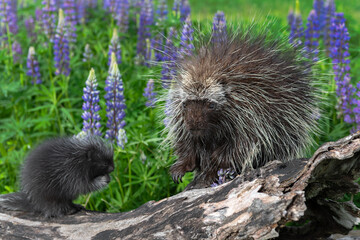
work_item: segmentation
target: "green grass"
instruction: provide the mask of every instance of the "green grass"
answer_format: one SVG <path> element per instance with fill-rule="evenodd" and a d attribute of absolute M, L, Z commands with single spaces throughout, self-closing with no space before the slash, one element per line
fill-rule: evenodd
<path fill-rule="evenodd" d="M 18 173 L 22 162 L 28 151 L 42 140 L 52 136 L 77 134 L 82 128 L 81 110 L 83 89 L 91 67 L 95 69 L 101 96 L 100 102 L 103 133 L 106 125 L 104 93 L 105 80 L 108 73 L 108 46 L 114 25 L 109 15 L 100 9 L 91 13 L 90 21 L 85 25 L 78 26 L 78 40 L 73 48 L 70 65 L 72 70 L 70 77 L 55 76 L 52 45 L 46 45 L 47 39 L 37 26 L 38 40 L 32 43 L 28 37 L 22 20 L 19 33 L 15 36 L 11 36 L 10 41 L 17 39 L 23 48 L 23 54 L 20 63 L 13 63 L 5 44 L 0 51 L 0 193 L 6 193 L 18 190 L 19 186 Z M 136 64 L 136 24 L 131 22 L 130 31 L 121 39 L 122 53 L 122 63 L 119 67 L 124 84 L 124 92 L 127 106 L 125 119 L 128 142 L 124 150 L 115 147 L 115 170 L 112 174 L 112 180 L 108 188 L 99 192 L 80 197 L 77 202 L 85 205 L 89 209 L 115 212 L 131 210 L 150 200 L 159 200 L 179 192 L 192 180 L 192 173 L 186 174 L 184 183 L 177 185 L 172 182 L 168 170 L 175 159 L 171 148 L 161 146 L 164 136 L 161 132 L 164 127 L 162 121 L 158 118 L 161 108 L 150 109 L 145 107 L 145 99 L 142 94 L 149 76 L 159 80 L 161 69 L 157 67 L 149 68 Z M 230 25 L 236 26 L 241 22 L 254 18 L 261 21 L 276 20 L 272 32 L 286 32 L 287 16 L 289 8 L 294 6 L 295 1 L 281 0 L 270 1 L 258 0 L 247 1 L 243 0 L 232 1 L 226 0 L 190 0 L 194 24 L 201 26 L 211 23 L 214 13 L 218 10 L 224 11 Z M 321 121 L 321 134 L 315 137 L 316 144 L 309 154 L 321 143 L 336 140 L 348 134 L 352 126 L 344 124 L 341 118 L 337 118 L 335 89 L 331 66 L 328 59 L 324 59 L 317 67 L 323 77 L 319 77 L 324 93 L 323 97 L 326 104 L 323 108 L 324 116 Z M 350 47 L 351 53 L 352 80 L 355 85 L 360 79 L 360 1 L 354 0 L 336 1 L 338 11 L 344 11 L 351 37 Z M 31 44 L 35 47 L 44 83 L 38 86 L 31 85 L 30 80 L 26 75 L 26 60 L 27 50 Z M 34 6 L 32 0 L 28 0 L 29 6 L 19 10 L 19 20 L 33 14 L 40 1 Z M 87 43 L 90 44 L 94 56 L 90 63 L 81 62 L 83 50 Z M 301 0 L 300 5 L 304 22 L 312 6 L 312 0 Z M 171 18 L 166 25 L 180 27 L 178 19 Z M 158 83 L 156 87 L 160 92 L 161 87 Z"/>
<path fill-rule="evenodd" d="M 257 0 L 189 0 L 192 10 L 192 19 L 208 20 L 212 18 L 216 11 L 220 10 L 224 12 L 227 17 L 231 19 L 246 19 L 264 15 L 269 15 L 277 18 L 284 23 L 290 8 L 295 9 L 295 0 L 270 0 L 272 1 Z M 344 12 L 346 18 L 354 19 L 355 22 L 360 23 L 360 1 L 354 0 L 335 0 L 336 8 L 337 12 Z M 300 0 L 300 12 L 305 19 L 312 8 L 313 0 Z"/>

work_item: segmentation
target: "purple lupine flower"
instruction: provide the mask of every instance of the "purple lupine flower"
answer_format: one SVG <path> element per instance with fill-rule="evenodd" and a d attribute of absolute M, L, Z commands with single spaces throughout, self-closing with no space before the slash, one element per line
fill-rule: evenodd
<path fill-rule="evenodd" d="M 16 34 L 18 32 L 17 15 L 17 1 L 5 0 L 0 0 L 0 17 L 5 26 L 8 25 L 9 29 L 9 30 L 12 34 Z"/>
<path fill-rule="evenodd" d="M 110 13 L 111 13 L 111 14 L 114 19 L 117 13 L 118 5 L 118 0 L 104 0 L 103 5 L 104 10 L 105 10 Z"/>
<path fill-rule="evenodd" d="M 146 97 L 147 101 L 145 105 L 148 107 L 153 108 L 155 107 L 156 99 L 156 92 L 154 92 L 154 80 L 150 78 L 145 89 L 144 90 L 143 96 Z"/>
<path fill-rule="evenodd" d="M 166 2 L 168 1 L 164 0 L 160 0 L 158 6 L 157 11 L 156 9 L 156 13 L 158 21 L 159 22 L 161 22 L 165 20 L 166 18 L 167 20 L 168 10 L 167 4 Z"/>
<path fill-rule="evenodd" d="M 44 29 L 43 25 L 42 14 L 43 16 L 42 9 L 38 8 L 36 8 L 35 13 L 35 17 L 36 23 L 40 28 L 41 29 L 43 30 Z"/>
<path fill-rule="evenodd" d="M 118 146 L 124 148 L 125 143 L 127 142 L 126 133 L 124 129 L 125 123 L 124 119 L 125 117 L 125 111 L 124 111 L 126 107 L 125 100 L 123 93 L 123 84 L 120 72 L 117 63 L 115 54 L 113 51 L 111 58 L 111 62 L 109 70 L 109 74 L 105 82 L 106 86 L 105 85 L 106 96 L 105 94 L 106 106 L 107 106 L 106 110 L 107 114 L 106 115 L 108 119 L 107 124 L 108 131 L 106 131 L 105 138 L 109 139 L 113 141 L 116 140 Z"/>
<path fill-rule="evenodd" d="M 211 184 L 211 187 L 215 187 L 230 181 L 234 179 L 237 176 L 236 171 L 230 168 L 226 169 L 219 169 L 217 173 L 218 177 L 215 182 Z"/>
<path fill-rule="evenodd" d="M 15 63 L 19 63 L 21 59 L 22 54 L 23 52 L 22 53 L 22 48 L 19 42 L 15 40 L 12 44 L 12 47 L 13 59 Z"/>
<path fill-rule="evenodd" d="M 295 15 L 293 10 L 291 9 L 290 9 L 287 17 L 288 25 L 291 29 L 291 26 L 293 23 L 295 19 Z"/>
<path fill-rule="evenodd" d="M 56 7 L 58 8 L 62 8 L 63 4 L 65 0 L 55 0 L 56 2 Z"/>
<path fill-rule="evenodd" d="M 84 111 L 82 115 L 83 120 L 83 127 L 82 131 L 83 131 L 88 134 L 88 133 L 96 135 L 101 136 L 101 133 L 99 129 L 101 127 L 100 120 L 100 116 L 98 112 L 100 110 L 99 101 L 99 92 L 97 89 L 98 84 L 96 78 L 94 69 L 91 69 L 90 73 L 86 82 L 86 86 L 83 90 L 84 94 L 82 98 L 83 98 L 84 101 L 82 109 Z"/>
<path fill-rule="evenodd" d="M 40 84 L 42 83 L 41 76 L 39 68 L 39 64 L 36 58 L 35 51 L 34 47 L 31 46 L 29 49 L 27 60 L 27 73 L 26 71 L 27 76 L 31 77 L 31 80 L 32 84 Z"/>
<path fill-rule="evenodd" d="M 65 22 L 67 23 L 66 28 L 67 33 L 68 37 L 68 41 L 72 43 L 76 42 L 77 35 L 76 32 L 77 19 L 76 12 L 76 7 L 75 0 L 64 0 L 62 6 L 65 16 Z"/>
<path fill-rule="evenodd" d="M 116 28 L 114 28 L 113 33 L 109 47 L 108 56 L 108 64 L 110 67 L 112 59 L 111 57 L 112 53 L 115 53 L 116 59 L 118 64 L 120 64 L 122 60 L 121 53 L 121 48 L 119 39 Z"/>
<path fill-rule="evenodd" d="M 188 0 L 181 0 L 180 11 L 180 21 L 183 22 L 188 18 L 191 12 L 191 10 L 190 5 Z"/>
<path fill-rule="evenodd" d="M 103 0 L 103 9 L 107 11 L 108 11 L 109 7 L 110 9 L 110 4 L 111 4 L 110 0 Z"/>
<path fill-rule="evenodd" d="M 25 28 L 26 26 L 27 33 L 31 41 L 31 42 L 35 42 L 37 38 L 37 34 L 35 32 L 35 22 L 33 17 L 31 16 L 25 19 Z"/>
<path fill-rule="evenodd" d="M 319 25 L 319 30 L 321 35 L 322 35 L 322 31 L 324 27 L 325 21 L 325 8 L 324 1 L 322 0 L 314 0 L 313 4 L 313 8 L 316 13 L 318 25 Z"/>
<path fill-rule="evenodd" d="M 97 8 L 98 2 L 97 0 L 88 0 L 87 3 L 88 3 L 88 7 L 91 8 Z"/>
<path fill-rule="evenodd" d="M 150 41 L 151 37 L 150 27 L 153 23 L 153 17 L 154 19 L 153 12 L 153 4 L 152 0 L 144 0 L 143 4 L 141 8 L 139 26 L 138 32 L 137 53 L 138 57 L 140 58 L 140 62 L 145 63 L 143 64 L 148 65 L 149 57 L 150 55 L 151 57 L 150 47 L 148 47 L 147 41 Z M 144 61 L 141 60 L 143 59 Z"/>
<path fill-rule="evenodd" d="M 296 8 L 294 16 L 288 16 L 288 20 L 292 20 L 292 22 L 290 22 L 290 29 L 289 42 L 295 46 L 296 47 L 297 47 L 303 43 L 304 31 L 302 18 L 300 13 L 300 9 L 299 2 L 298 0 L 296 2 Z"/>
<path fill-rule="evenodd" d="M 56 5 L 56 1 L 54 0 L 44 0 L 46 1 L 42 1 L 42 3 L 44 6 L 42 10 L 42 26 L 45 33 L 49 40 L 52 42 L 54 38 L 56 26 L 56 12 L 57 10 Z"/>
<path fill-rule="evenodd" d="M 215 43 L 220 43 L 226 41 L 227 37 L 226 24 L 225 16 L 223 12 L 222 11 L 218 11 L 215 15 L 213 21 L 213 27 L 212 32 L 213 30 L 212 37 L 212 42 Z"/>
<path fill-rule="evenodd" d="M 90 62 L 93 56 L 92 52 L 91 51 L 90 46 L 91 45 L 87 44 L 86 43 L 85 48 L 83 55 L 83 62 Z"/>
<path fill-rule="evenodd" d="M 164 48 L 164 52 L 162 62 L 163 60 L 162 69 L 162 85 L 164 88 L 168 88 L 172 79 L 175 74 L 176 68 L 175 70 L 176 65 L 175 62 L 177 58 L 177 49 L 172 40 L 177 38 L 177 33 L 175 28 L 171 27 L 170 26 L 169 32 Z"/>
<path fill-rule="evenodd" d="M 77 20 L 76 11 L 77 7 L 75 2 L 77 2 L 74 0 L 64 0 L 62 4 L 62 8 L 64 12 L 65 16 L 65 18 L 66 22 L 70 24 L 71 26 L 75 26 L 78 22 Z"/>
<path fill-rule="evenodd" d="M 352 112 L 353 95 L 356 90 L 350 83 L 351 78 L 350 75 L 349 43 L 350 37 L 347 29 L 345 23 L 345 19 L 343 13 L 336 13 L 333 19 L 331 38 L 332 36 L 330 56 L 332 60 L 334 73 L 335 77 L 335 81 L 337 86 L 336 92 L 339 100 L 337 108 L 338 108 L 340 115 L 344 116 L 344 121 L 348 123 L 354 122 L 353 116 L 351 116 Z"/>
<path fill-rule="evenodd" d="M 180 12 L 181 0 L 174 0 L 173 7 L 172 9 L 175 14 L 175 16 L 178 16 L 179 12 Z"/>
<path fill-rule="evenodd" d="M 0 0 L 0 17 L 1 21 L 3 24 L 2 28 L 2 32 L 5 36 L 7 31 L 6 26 L 8 26 L 11 33 L 16 34 L 18 29 L 17 28 L 17 19 L 15 14 L 16 14 L 12 8 L 12 1 L 10 0 Z"/>
<path fill-rule="evenodd" d="M 18 25 L 17 8 L 17 1 L 11 1 L 11 8 L 9 12 L 10 18 L 11 19 L 9 23 L 9 29 L 11 33 L 16 34 L 18 33 Z"/>
<path fill-rule="evenodd" d="M 182 29 L 182 34 L 180 40 L 180 51 L 181 57 L 185 57 L 187 55 L 191 55 L 192 51 L 194 50 L 194 46 L 192 42 L 193 40 L 193 31 L 191 20 L 189 15 L 186 19 Z"/>
<path fill-rule="evenodd" d="M 67 36 L 68 38 L 66 31 L 66 22 L 64 18 L 64 14 L 62 9 L 59 9 L 59 19 L 54 40 L 54 53 L 55 67 L 56 69 L 55 74 L 58 75 L 62 74 L 66 76 L 70 74 L 69 60 L 70 62 L 69 51 L 69 42 Z"/>
<path fill-rule="evenodd" d="M 161 0 L 156 11 L 156 16 L 157 22 L 156 20 L 156 25 L 158 28 L 158 30 L 154 37 L 151 40 L 151 48 L 157 62 L 163 61 L 164 44 L 163 45 L 164 39 L 164 34 L 163 23 L 167 18 L 167 14 L 168 12 L 167 7 L 166 0 Z"/>
<path fill-rule="evenodd" d="M 318 20 L 318 17 L 315 10 L 311 10 L 308 18 L 307 27 L 305 31 L 305 48 L 306 54 L 308 58 L 315 62 L 319 60 L 318 56 L 319 50 L 318 51 L 319 44 L 318 39 L 319 41 L 320 33 L 320 28 Z"/>
<path fill-rule="evenodd" d="M 118 10 L 116 14 L 116 18 L 117 24 L 121 33 L 124 33 L 128 31 L 129 19 L 129 1 L 127 0 L 120 0 L 118 4 Z"/>
<path fill-rule="evenodd" d="M 85 23 L 86 21 L 86 8 L 88 7 L 89 1 L 87 0 L 78 0 L 77 3 L 76 7 L 77 11 L 77 22 L 80 23 Z"/>
<path fill-rule="evenodd" d="M 323 34 L 324 38 L 323 37 L 324 43 L 324 47 L 325 45 L 327 55 L 331 54 L 330 53 L 331 43 L 330 45 L 331 38 L 330 33 L 331 35 L 332 27 L 332 19 L 335 14 L 335 5 L 334 0 L 327 0 L 325 6 L 325 11 L 324 30 Z"/>
<path fill-rule="evenodd" d="M 148 51 L 149 53 L 154 52 L 155 59 L 157 62 L 161 62 L 163 59 L 163 39 L 164 37 L 162 33 L 157 33 L 153 39 L 152 37 L 151 44 L 151 50 Z M 152 57 L 148 58 L 151 59 L 151 58 Z"/>

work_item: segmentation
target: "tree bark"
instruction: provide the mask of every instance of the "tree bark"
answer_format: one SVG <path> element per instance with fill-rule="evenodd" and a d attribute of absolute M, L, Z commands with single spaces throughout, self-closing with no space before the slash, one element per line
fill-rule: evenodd
<path fill-rule="evenodd" d="M 0 211 L 0 235 L 5 239 L 190 239 L 321 239 L 335 233 L 347 234 L 355 225 L 360 223 L 360 210 L 350 201 L 340 201 L 345 194 L 356 194 L 359 190 L 359 186 L 355 181 L 360 175 L 360 133 L 356 133 L 338 141 L 326 143 L 318 149 L 310 159 L 298 159 L 285 163 L 273 161 L 261 168 L 245 172 L 230 182 L 221 185 L 217 187 L 189 190 L 157 202 L 151 201 L 132 211 L 121 213 L 103 213 L 86 211 L 56 219 L 44 219 L 33 214 L 18 212 Z"/>

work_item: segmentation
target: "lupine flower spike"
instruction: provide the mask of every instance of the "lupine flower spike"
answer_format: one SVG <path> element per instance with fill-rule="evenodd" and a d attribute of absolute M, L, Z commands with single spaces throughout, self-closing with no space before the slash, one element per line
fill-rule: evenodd
<path fill-rule="evenodd" d="M 194 31 L 192 27 L 190 16 L 188 16 L 184 24 L 182 31 L 181 39 L 180 44 L 180 53 L 182 57 L 187 56 L 185 55 L 190 55 L 194 49 L 194 46 L 192 42 L 193 40 L 193 31 Z"/>
<path fill-rule="evenodd" d="M 304 31 L 302 19 L 300 12 L 300 9 L 299 0 L 297 0 L 296 3 L 296 7 L 295 14 L 292 16 L 290 15 L 294 13 L 290 12 L 288 19 L 290 22 L 290 29 L 289 42 L 293 44 L 296 47 L 302 44 L 303 42 Z"/>
<path fill-rule="evenodd" d="M 116 18 L 117 24 L 121 33 L 124 33 L 128 31 L 129 19 L 129 0 L 120 0 L 118 4 L 118 12 L 115 18 Z"/>
<path fill-rule="evenodd" d="M 45 32 L 43 24 L 43 14 L 42 9 L 38 8 L 36 8 L 35 12 L 35 16 L 36 24 L 39 28 L 40 29 Z"/>
<path fill-rule="evenodd" d="M 85 48 L 83 55 L 83 62 L 90 62 L 93 56 L 93 55 L 91 51 L 90 46 L 91 45 L 87 44 L 86 43 Z"/>
<path fill-rule="evenodd" d="M 141 10 L 140 15 L 139 27 L 138 32 L 137 53 L 138 57 L 143 64 L 147 65 L 148 60 L 151 60 L 147 58 L 152 55 L 149 53 L 149 49 L 151 49 L 147 47 L 146 41 L 150 41 L 151 37 L 150 27 L 153 23 L 153 4 L 152 0 L 144 0 Z"/>
<path fill-rule="evenodd" d="M 320 28 L 318 20 L 318 17 L 315 10 L 311 10 L 309 15 L 307 24 L 307 28 L 305 31 L 305 46 L 306 54 L 308 58 L 315 62 L 318 61 L 318 57 L 319 49 L 318 51 L 319 44 L 318 39 L 319 41 L 320 33 Z"/>
<path fill-rule="evenodd" d="M 14 5 L 13 6 L 14 1 L 8 0 L 0 0 L 0 17 L 1 21 L 4 25 L 4 28 L 2 30 L 2 34 L 6 34 L 6 28 L 5 26 L 8 26 L 9 30 L 12 34 L 16 34 L 18 32 L 17 17 L 17 11 Z"/>
<path fill-rule="evenodd" d="M 45 33 L 48 39 L 52 42 L 53 42 L 56 28 L 56 4 L 55 0 L 44 0 L 46 1 L 42 1 L 42 3 L 44 6 L 42 10 L 42 26 Z"/>
<path fill-rule="evenodd" d="M 118 5 L 117 7 L 118 3 L 118 0 L 104 0 L 103 7 L 106 10 L 110 13 L 111 13 L 112 17 L 115 17 L 117 11 Z"/>
<path fill-rule="evenodd" d="M 220 43 L 224 41 L 226 41 L 227 37 L 226 24 L 225 16 L 223 12 L 222 11 L 218 11 L 215 15 L 213 21 L 213 27 L 212 32 L 213 30 L 212 37 L 212 42 L 215 43 Z"/>
<path fill-rule="evenodd" d="M 337 108 L 342 116 L 344 117 L 344 121 L 348 123 L 352 123 L 355 121 L 351 115 L 352 113 L 353 95 L 356 90 L 350 83 L 351 78 L 350 75 L 349 43 L 350 37 L 347 29 L 345 23 L 345 19 L 343 13 L 336 13 L 333 19 L 331 36 L 333 40 L 331 42 L 331 47 L 330 56 L 332 59 L 335 80 L 337 87 L 336 91 L 339 101 Z M 354 109 L 357 113 L 358 108 Z"/>
<path fill-rule="evenodd" d="M 157 13 L 158 21 L 160 22 L 165 20 L 166 18 L 167 20 L 168 9 L 167 5 L 166 0 L 160 0 L 159 3 L 156 13 Z"/>
<path fill-rule="evenodd" d="M 72 43 L 76 42 L 77 35 L 76 32 L 76 27 L 78 19 L 77 20 L 76 11 L 76 5 L 75 0 L 64 0 L 62 4 L 65 15 L 65 20 L 68 25 L 67 24 L 66 29 L 68 37 L 68 41 Z"/>
<path fill-rule="evenodd" d="M 79 23 L 84 24 L 86 21 L 86 10 L 88 6 L 89 2 L 88 0 L 78 0 L 76 8 L 77 12 L 77 23 Z"/>
<path fill-rule="evenodd" d="M 84 113 L 83 111 L 82 117 L 84 121 L 83 122 L 83 131 L 88 134 L 92 134 L 96 135 L 101 136 L 100 127 L 101 127 L 100 120 L 100 116 L 98 112 L 100 110 L 99 101 L 99 91 L 97 90 L 97 86 L 98 86 L 96 78 L 94 69 L 91 69 L 89 76 L 86 82 L 86 87 L 82 90 L 84 91 L 83 100 L 84 100 L 83 107 Z"/>
<path fill-rule="evenodd" d="M 15 63 L 19 63 L 21 61 L 21 57 L 23 52 L 22 53 L 22 48 L 19 42 L 15 40 L 12 44 L 12 47 L 13 59 Z"/>
<path fill-rule="evenodd" d="M 9 24 L 9 28 L 11 33 L 16 34 L 18 33 L 18 22 L 17 11 L 17 7 L 18 1 L 15 1 L 13 0 L 8 2 L 10 2 L 11 9 L 10 7 L 9 13 L 11 17 L 11 20 Z"/>
<path fill-rule="evenodd" d="M 55 67 L 56 69 L 55 74 L 58 75 L 62 74 L 66 76 L 70 75 L 69 60 L 70 60 L 69 53 L 69 44 L 65 30 L 66 23 L 64 18 L 64 14 L 62 9 L 59 9 L 59 20 L 54 40 L 54 53 Z"/>
<path fill-rule="evenodd" d="M 335 5 L 334 0 L 327 0 L 326 5 L 325 3 L 325 8 L 324 33 L 323 31 L 324 39 L 324 43 L 326 50 L 327 55 L 329 56 L 330 52 L 331 44 L 331 39 L 332 23 L 333 22 L 332 19 L 334 17 L 335 13 Z"/>
<path fill-rule="evenodd" d="M 190 5 L 188 0 L 181 0 L 180 11 L 180 21 L 183 22 L 188 18 L 191 12 L 191 10 Z"/>
<path fill-rule="evenodd" d="M 180 11 L 180 7 L 181 1 L 179 0 L 174 0 L 173 7 L 172 9 L 175 16 L 179 16 L 178 15 Z"/>
<path fill-rule="evenodd" d="M 154 53 L 155 59 L 158 63 L 159 62 L 163 61 L 164 43 L 164 29 L 159 28 L 157 33 L 155 35 L 151 40 L 151 47 Z M 164 21 L 167 19 L 167 13 L 168 13 L 166 1 L 165 0 L 161 0 L 156 11 L 156 17 L 157 21 L 156 22 L 156 26 L 162 26 Z"/>
<path fill-rule="evenodd" d="M 325 24 L 325 9 L 324 0 L 314 0 L 314 4 L 313 7 L 317 17 L 316 21 L 318 22 L 319 28 L 319 35 L 322 35 Z"/>
<path fill-rule="evenodd" d="M 32 84 L 40 84 L 42 83 L 40 71 L 38 62 L 36 58 L 35 51 L 34 47 L 31 46 L 29 49 L 27 60 L 27 73 L 26 73 L 32 80 Z"/>
<path fill-rule="evenodd" d="M 111 42 L 109 46 L 108 59 L 108 64 L 110 67 L 112 58 L 111 57 L 112 53 L 115 53 L 117 62 L 119 65 L 121 62 L 121 50 L 120 41 L 118 35 L 117 30 L 115 27 L 113 30 L 113 34 L 111 40 Z"/>
<path fill-rule="evenodd" d="M 35 22 L 33 17 L 31 16 L 25 19 L 25 25 L 27 32 L 28 35 L 31 40 L 31 42 L 35 42 L 37 38 L 37 34 L 35 32 Z"/>
<path fill-rule="evenodd" d="M 124 148 L 126 141 L 127 143 L 126 133 L 124 129 L 125 123 L 124 119 L 125 117 L 125 111 L 124 111 L 126 107 L 123 92 L 123 83 L 121 79 L 121 75 L 116 61 L 116 57 L 114 51 L 111 56 L 111 62 L 109 71 L 109 75 L 105 82 L 106 86 L 105 85 L 106 96 L 105 94 L 106 106 L 107 106 L 106 110 L 107 114 L 106 115 L 108 119 L 107 124 L 108 131 L 106 131 L 105 138 L 116 142 L 119 147 Z"/>
<path fill-rule="evenodd" d="M 152 108 L 156 107 L 155 106 L 156 98 L 156 92 L 154 92 L 154 80 L 150 78 L 145 89 L 144 90 L 143 96 L 147 98 L 146 106 Z"/>

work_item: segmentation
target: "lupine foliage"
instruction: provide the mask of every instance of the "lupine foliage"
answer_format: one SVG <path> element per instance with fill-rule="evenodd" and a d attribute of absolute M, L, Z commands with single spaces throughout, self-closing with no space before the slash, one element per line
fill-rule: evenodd
<path fill-rule="evenodd" d="M 124 211 L 135 208 L 150 200 L 158 200 L 181 191 L 192 178 L 192 174 L 186 174 L 183 184 L 176 185 L 171 181 L 168 170 L 174 159 L 171 148 L 162 145 L 164 124 L 158 117 L 164 110 L 153 99 L 161 96 L 161 92 L 170 87 L 171 78 L 175 75 L 176 62 L 182 52 L 190 55 L 194 48 L 193 41 L 205 31 L 211 32 L 215 11 L 222 10 L 229 26 L 238 24 L 231 16 L 248 16 L 249 1 L 240 0 L 241 4 L 235 6 L 237 1 L 216 0 L 216 4 L 205 5 L 202 1 L 190 1 L 192 20 L 197 20 L 200 13 L 208 10 L 207 15 L 200 15 L 201 22 L 189 20 L 190 9 L 187 0 L 164 1 L 136 0 L 111 1 L 115 4 L 115 16 L 110 14 L 107 6 L 103 10 L 101 1 L 61 1 L 55 0 L 39 1 L 26 0 L 14 7 L 15 2 L 2 0 L 0 4 L 1 35 L 0 42 L 0 165 L 1 193 L 11 192 L 17 189 L 19 165 L 30 149 L 46 138 L 59 135 L 76 135 L 83 130 L 83 117 L 87 110 L 96 121 L 86 121 L 85 126 L 90 127 L 98 134 L 114 142 L 116 168 L 112 175 L 112 181 L 104 191 L 81 197 L 78 202 L 93 210 Z M 314 68 L 321 69 L 317 76 L 326 75 L 319 79 L 324 94 L 322 98 L 326 103 L 321 112 L 321 134 L 315 137 L 317 144 L 338 139 L 357 129 L 360 122 L 360 87 L 358 83 L 360 75 L 359 44 L 360 29 L 354 21 L 356 15 L 351 16 L 345 10 L 348 4 L 337 1 L 336 9 L 333 0 L 310 3 L 304 1 L 289 18 L 292 27 L 289 31 L 293 44 L 303 48 L 305 43 L 306 18 L 303 25 L 301 16 L 308 16 L 310 8 L 314 7 L 316 13 L 324 13 L 318 40 L 318 57 L 321 61 L 316 61 Z M 117 58 L 122 62 L 109 69 L 108 63 L 109 57 L 108 52 L 114 28 L 117 29 L 121 52 Z M 261 7 L 270 7 L 283 10 L 293 4 L 293 0 L 261 1 Z M 59 21 L 59 8 L 76 3 L 65 14 L 73 24 Z M 232 176 L 230 170 L 221 170 L 216 184 L 221 184 L 226 177 Z M 75 26 L 76 41 L 69 39 L 68 26 Z M 92 67 L 95 71 L 97 83 L 86 80 Z M 285 23 L 284 11 L 275 11 L 280 22 Z M 343 20 L 333 17 L 338 10 L 344 11 Z M 283 24 L 277 24 L 272 32 L 283 32 Z M 216 27 L 224 24 L 222 17 L 218 13 Z M 92 102 L 83 108 L 84 99 Z M 158 64 L 149 64 L 159 59 L 163 60 Z M 40 75 L 42 84 L 31 84 L 37 82 Z M 357 0 L 346 0 L 355 5 Z M 355 203 L 359 202 L 359 196 L 355 196 Z M 34 46 L 35 51 L 25 51 Z M 109 138 L 111 130 L 115 133 Z M 342 107 L 346 101 L 346 110 Z M 332 55 L 326 60 L 326 55 Z M 115 104 L 110 104 L 111 98 Z"/>

